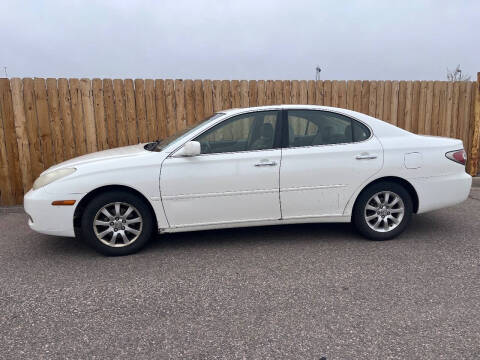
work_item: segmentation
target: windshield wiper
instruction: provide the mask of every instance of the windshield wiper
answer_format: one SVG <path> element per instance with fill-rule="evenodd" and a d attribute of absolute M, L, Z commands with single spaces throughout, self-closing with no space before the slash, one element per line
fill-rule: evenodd
<path fill-rule="evenodd" d="M 144 147 L 144 149 L 150 151 L 154 151 L 163 140 L 161 139 L 157 139 L 156 141 L 149 143 L 147 143 Z"/>

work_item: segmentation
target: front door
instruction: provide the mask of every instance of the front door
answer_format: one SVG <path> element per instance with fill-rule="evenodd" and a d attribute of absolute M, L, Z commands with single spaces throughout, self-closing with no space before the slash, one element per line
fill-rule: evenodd
<path fill-rule="evenodd" d="M 162 200 L 170 227 L 200 226 L 204 225 L 236 223 L 280 219 L 279 186 L 279 173 L 281 156 L 280 143 L 280 120 L 277 111 L 262 111 L 237 115 L 222 122 L 193 139 L 201 143 L 201 155 L 192 157 L 169 157 L 163 162 L 160 177 L 160 187 Z"/>
<path fill-rule="evenodd" d="M 282 152 L 282 161 L 280 181 L 282 214 L 284 219 L 306 218 L 330 216 L 341 216 L 348 201 L 359 186 L 381 169 L 383 161 L 383 152 L 381 144 L 364 124 L 343 115 L 332 112 L 316 110 L 288 110 L 288 143 Z"/>

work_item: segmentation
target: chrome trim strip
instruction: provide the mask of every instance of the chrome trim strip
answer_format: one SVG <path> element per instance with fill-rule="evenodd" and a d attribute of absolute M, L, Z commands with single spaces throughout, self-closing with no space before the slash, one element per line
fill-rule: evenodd
<path fill-rule="evenodd" d="M 245 108 L 245 111 L 236 113 L 232 115 L 222 118 L 201 132 L 194 135 L 188 139 L 174 150 L 169 153 L 168 158 L 172 157 L 184 144 L 192 139 L 201 135 L 213 127 L 233 117 L 244 114 L 252 112 L 282 111 L 296 110 L 315 111 L 320 111 L 333 113 L 338 114 L 359 122 L 368 128 L 370 132 L 370 137 L 362 141 L 342 143 L 332 144 L 311 145 L 294 147 L 287 147 L 275 148 L 256 150 L 249 150 L 233 152 L 212 153 L 208 154 L 201 154 L 196 156 L 203 156 L 221 154 L 235 153 L 239 153 L 255 151 L 275 150 L 282 149 L 292 149 L 312 147 L 327 146 L 343 145 L 350 144 L 356 144 L 368 141 L 374 137 L 373 129 L 369 125 L 355 117 L 348 114 L 348 115 L 342 112 L 329 109 L 314 109 L 306 107 L 290 107 L 286 108 L 279 104 L 278 108 L 276 107 L 263 110 L 259 110 L 258 108 L 253 109 L 249 108 Z"/>
<path fill-rule="evenodd" d="M 267 189 L 263 190 L 249 190 L 237 191 L 218 193 L 193 194 L 166 195 L 163 195 L 162 198 L 164 200 L 180 200 L 198 198 L 214 197 L 229 196 L 241 196 L 254 194 L 273 193 L 278 193 L 280 189 Z"/>
<path fill-rule="evenodd" d="M 323 189 L 338 188 L 347 187 L 347 185 L 345 184 L 336 184 L 334 185 L 329 185 L 309 186 L 297 187 L 285 188 L 281 188 L 280 191 L 282 192 L 301 191 L 314 190 Z"/>
<path fill-rule="evenodd" d="M 336 217 L 340 217 L 344 216 L 341 214 L 324 214 L 320 215 L 316 214 L 318 215 L 297 215 L 293 216 L 283 217 L 282 220 L 291 220 L 296 219 L 294 220 L 301 219 L 321 218 Z"/>
<path fill-rule="evenodd" d="M 169 157 L 174 158 L 194 158 L 207 156 L 211 156 L 229 154 L 235 154 L 248 153 L 252 153 L 266 151 L 279 151 L 282 149 L 280 148 L 269 148 L 269 149 L 249 150 L 239 151 L 231 152 L 211 153 L 205 154 L 201 154 L 191 157 L 176 157 L 169 155 Z M 276 154 L 271 154 L 274 155 Z"/>
<path fill-rule="evenodd" d="M 277 219 L 277 218 L 248 219 L 244 220 L 227 221 L 189 224 L 181 224 L 173 226 L 169 228 L 160 228 L 158 232 L 175 232 L 174 229 L 191 228 L 201 230 L 202 227 L 232 225 L 231 227 L 245 227 L 245 225 L 250 226 L 262 226 L 275 225 L 292 224 L 301 223 L 304 219 L 307 223 L 315 219 L 321 220 L 326 219 L 342 219 L 342 222 L 349 222 L 350 217 L 337 214 L 326 214 L 324 215 L 296 216 L 292 216 L 290 217 Z"/>
<path fill-rule="evenodd" d="M 188 224 L 181 224 L 172 226 L 172 229 L 183 228 L 208 226 L 217 225 L 234 224 L 255 223 L 265 221 L 279 221 L 282 219 L 272 218 L 263 218 L 261 219 L 253 219 L 239 220 L 231 221 L 209 222 L 200 223 Z"/>

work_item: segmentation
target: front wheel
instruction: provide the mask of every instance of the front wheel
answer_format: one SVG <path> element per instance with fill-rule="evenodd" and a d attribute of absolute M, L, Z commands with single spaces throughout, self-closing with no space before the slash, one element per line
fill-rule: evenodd
<path fill-rule="evenodd" d="M 413 206 L 410 194 L 401 185 L 390 182 L 381 182 L 367 187 L 359 196 L 355 204 L 353 211 L 353 222 L 359 233 L 368 238 L 374 240 L 387 240 L 397 236 L 404 231 L 410 221 L 413 210 Z"/>
<path fill-rule="evenodd" d="M 99 195 L 89 202 L 84 211 L 82 216 L 81 227 L 81 236 L 85 240 L 98 251 L 106 255 L 124 255 L 133 253 L 141 249 L 148 241 L 152 235 L 153 225 L 154 227 L 153 217 L 149 208 L 142 199 L 131 193 L 119 191 L 111 191 Z"/>

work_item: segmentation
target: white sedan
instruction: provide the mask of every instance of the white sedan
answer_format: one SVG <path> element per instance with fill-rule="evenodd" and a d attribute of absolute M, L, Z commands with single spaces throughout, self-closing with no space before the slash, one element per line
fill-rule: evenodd
<path fill-rule="evenodd" d="M 461 140 L 438 137 L 416 135 L 364 114 L 339 108 L 298 105 L 283 105 L 227 110 L 218 113 L 185 132 L 157 142 L 113 149 L 81 156 L 54 166 L 43 172 L 23 199 L 29 225 L 33 230 L 47 234 L 65 236 L 79 236 L 99 251 L 108 255 L 120 255 L 132 253 L 142 248 L 155 232 L 175 232 L 236 227 L 314 222 L 353 222 L 360 233 L 373 240 L 385 240 L 395 237 L 405 229 L 414 213 L 421 213 L 460 203 L 468 197 L 472 180 L 465 170 L 466 154 Z"/>

